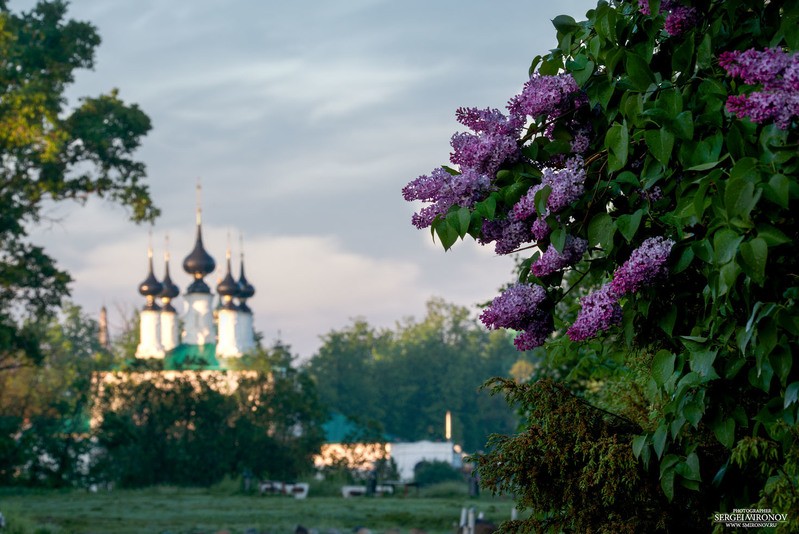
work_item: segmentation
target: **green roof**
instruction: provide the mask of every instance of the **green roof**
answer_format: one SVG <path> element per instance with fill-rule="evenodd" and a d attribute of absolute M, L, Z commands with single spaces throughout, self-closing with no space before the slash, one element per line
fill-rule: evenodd
<path fill-rule="evenodd" d="M 182 344 L 166 354 L 164 361 L 164 370 L 218 370 L 223 369 L 215 355 L 215 344 L 194 345 Z"/>

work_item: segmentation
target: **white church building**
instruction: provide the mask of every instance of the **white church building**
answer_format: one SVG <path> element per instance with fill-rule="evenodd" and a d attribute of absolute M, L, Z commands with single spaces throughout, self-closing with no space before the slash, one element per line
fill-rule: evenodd
<path fill-rule="evenodd" d="M 204 279 L 216 269 L 215 259 L 206 251 L 203 243 L 201 209 L 197 207 L 196 238 L 193 250 L 185 258 L 182 265 L 185 272 L 193 278 L 183 295 L 170 276 L 169 253 L 165 253 L 164 277 L 160 282 L 154 273 L 152 248 L 148 249 L 149 270 L 146 278 L 139 286 L 139 293 L 145 297 L 145 304 L 140 313 L 140 341 L 135 354 L 137 359 L 164 359 L 164 368 L 224 368 L 225 359 L 238 358 L 256 349 L 252 312 L 246 301 L 254 295 L 255 290 L 245 277 L 243 252 L 240 262 L 238 279 L 234 279 L 231 270 L 231 256 L 229 246 L 226 255 L 226 275 L 216 286 L 217 299 Z M 183 312 L 179 317 L 172 301 L 181 296 Z"/>

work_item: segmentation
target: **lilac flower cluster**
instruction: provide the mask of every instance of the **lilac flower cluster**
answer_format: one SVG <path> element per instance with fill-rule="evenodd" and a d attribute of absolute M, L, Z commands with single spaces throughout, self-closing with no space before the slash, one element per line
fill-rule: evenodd
<path fill-rule="evenodd" d="M 698 13 L 695 8 L 686 6 L 681 4 L 676 0 L 663 0 L 661 3 L 661 10 L 667 13 L 664 28 L 667 33 L 672 36 L 678 36 L 696 25 L 699 19 Z M 652 15 L 648 0 L 638 0 L 639 10 L 643 15 Z"/>
<path fill-rule="evenodd" d="M 580 341 L 591 338 L 621 321 L 622 311 L 617 297 L 611 289 L 610 284 L 606 284 L 600 289 L 581 298 L 582 307 L 576 320 L 567 331 L 568 337 L 574 341 Z"/>
<path fill-rule="evenodd" d="M 472 129 L 474 133 L 465 132 L 457 133 L 451 139 L 452 152 L 450 158 L 451 162 L 460 166 L 460 174 L 454 176 L 442 168 L 435 169 L 430 175 L 422 175 L 403 188 L 403 197 L 409 201 L 418 200 L 431 203 L 412 216 L 412 223 L 419 229 L 430 226 L 437 217 L 445 215 L 452 206 L 471 207 L 490 191 L 492 177 L 503 163 L 516 160 L 521 153 L 517 142 L 523 122 L 518 118 L 509 118 L 496 109 L 459 108 L 456 112 L 456 117 L 460 123 Z"/>
<path fill-rule="evenodd" d="M 794 117 L 799 117 L 799 53 L 790 54 L 777 48 L 767 48 L 761 51 L 750 49 L 743 51 L 724 51 L 719 57 L 719 65 L 723 67 L 730 76 L 739 78 L 747 84 L 762 84 L 762 90 L 753 92 L 747 95 L 735 95 L 729 96 L 726 104 L 728 111 L 739 117 L 746 117 L 757 123 L 772 121 L 781 129 L 787 129 Z"/>
<path fill-rule="evenodd" d="M 423 208 L 412 217 L 412 223 L 419 229 L 430 226 L 436 217 L 445 215 L 451 206 L 456 205 L 470 207 L 487 192 L 490 186 L 490 177 L 467 168 L 462 174 L 454 176 L 442 168 L 437 168 L 429 175 L 422 175 L 408 184 L 403 189 L 403 196 L 407 201 L 417 200 L 434 203 Z"/>
<path fill-rule="evenodd" d="M 611 286 L 614 293 L 619 296 L 636 292 L 642 287 L 652 282 L 666 273 L 666 264 L 675 241 L 661 237 L 647 238 L 633 253 L 628 260 L 614 272 L 613 279 Z"/>
<path fill-rule="evenodd" d="M 542 277 L 569 266 L 573 265 L 579 261 L 587 249 L 588 242 L 584 239 L 568 235 L 562 252 L 558 252 L 554 246 L 550 245 L 531 267 L 532 272 L 535 276 Z"/>
<path fill-rule="evenodd" d="M 582 307 L 577 318 L 566 333 L 573 341 L 581 341 L 595 336 L 598 332 L 606 330 L 621 321 L 621 308 L 618 302 L 623 295 L 636 292 L 646 285 L 656 280 L 667 272 L 665 267 L 675 241 L 661 237 L 654 237 L 646 240 L 633 252 L 628 260 L 615 271 L 612 281 L 596 291 L 581 299 Z"/>
<path fill-rule="evenodd" d="M 507 117 L 496 109 L 459 108 L 456 112 L 456 118 L 462 124 L 472 129 L 474 133 L 464 132 L 456 133 L 451 140 L 452 151 L 450 161 L 464 169 L 472 169 L 482 174 L 494 175 L 504 161 L 514 161 L 520 156 L 520 150 L 517 141 L 523 122 L 519 117 Z"/>
<path fill-rule="evenodd" d="M 544 289 L 538 285 L 526 284 L 515 284 L 496 297 L 480 316 L 481 321 L 489 329 L 507 328 L 521 331 L 513 341 L 519 350 L 529 350 L 542 344 L 553 330 L 551 316 L 542 308 L 547 297 Z"/>
<path fill-rule="evenodd" d="M 512 117 L 522 118 L 527 116 L 536 117 L 544 115 L 553 118 L 562 114 L 572 108 L 575 102 L 571 96 L 579 92 L 579 87 L 572 75 L 567 73 L 551 76 L 534 75 L 525 84 L 520 94 L 512 97 L 507 106 Z"/>
<path fill-rule="evenodd" d="M 533 236 L 527 223 L 520 221 L 514 221 L 507 219 L 500 219 L 492 221 L 486 220 L 483 224 L 481 235 L 478 239 L 479 244 L 486 245 L 493 242 L 495 243 L 495 252 L 500 255 L 506 255 L 516 250 L 524 243 L 531 241 Z"/>

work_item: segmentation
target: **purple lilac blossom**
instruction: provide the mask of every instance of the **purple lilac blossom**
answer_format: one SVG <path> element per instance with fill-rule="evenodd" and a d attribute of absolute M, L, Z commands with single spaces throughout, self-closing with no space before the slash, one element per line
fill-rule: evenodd
<path fill-rule="evenodd" d="M 574 341 L 581 341 L 594 337 L 601 331 L 606 330 L 612 326 L 621 322 L 622 316 L 622 310 L 618 302 L 618 298 L 612 289 L 610 284 L 605 284 L 602 288 L 581 298 L 582 307 L 576 320 L 567 331 L 568 337 Z"/>
<path fill-rule="evenodd" d="M 528 116 L 533 117 L 544 115 L 552 117 L 560 115 L 572 107 L 571 95 L 579 91 L 579 87 L 571 74 L 565 73 L 552 76 L 545 76 L 534 74 L 529 81 L 525 83 L 521 93 L 511 98 L 507 106 L 513 121 L 521 121 Z"/>
<path fill-rule="evenodd" d="M 528 219 L 536 214 L 535 201 L 535 195 L 544 187 L 543 183 L 531 187 L 525 195 L 521 197 L 517 203 L 512 207 L 509 213 L 510 218 L 515 221 L 522 221 Z"/>
<path fill-rule="evenodd" d="M 666 18 L 664 28 L 667 33 L 672 36 L 677 36 L 681 35 L 688 30 L 696 25 L 698 21 L 698 13 L 696 8 L 678 5 L 672 8 Z"/>
<path fill-rule="evenodd" d="M 637 249 L 633 251 L 630 257 L 623 265 L 616 269 L 610 286 L 613 293 L 618 296 L 636 292 L 644 286 L 652 282 L 666 273 L 668 259 L 675 241 L 661 237 L 653 237 L 645 240 Z"/>
<path fill-rule="evenodd" d="M 528 325 L 526 329 L 518 334 L 514 340 L 514 344 L 519 351 L 531 350 L 544 344 L 547 339 L 554 329 L 552 325 L 551 317 L 547 317 L 546 319 L 534 321 Z"/>
<path fill-rule="evenodd" d="M 552 230 L 544 217 L 538 217 L 533 223 L 531 229 L 533 236 L 536 241 L 541 241 L 550 235 Z"/>
<path fill-rule="evenodd" d="M 480 317 L 485 326 L 490 329 L 507 328 L 521 331 L 515 338 L 514 343 L 518 350 L 529 350 L 543 344 L 553 330 L 552 317 L 541 307 L 547 297 L 544 289 L 537 285 L 519 283 L 511 286 L 493 300 L 491 304 L 484 310 Z"/>
<path fill-rule="evenodd" d="M 586 175 L 583 158 L 578 155 L 566 161 L 565 165 L 562 169 L 545 168 L 542 175 L 541 183 L 531 188 L 511 209 L 510 216 L 513 220 L 524 220 L 536 214 L 535 197 L 538 191 L 545 186 L 549 186 L 551 191 L 547 200 L 547 212 L 543 216 L 553 213 L 558 213 L 583 195 Z"/>
<path fill-rule="evenodd" d="M 470 168 L 482 174 L 493 175 L 505 161 L 515 161 L 520 156 L 520 150 L 517 141 L 523 122 L 518 118 L 509 118 L 497 109 L 457 108 L 456 115 L 457 120 L 462 124 L 472 129 L 474 133 L 463 132 L 457 133 L 451 139 L 452 152 L 450 158 L 451 162 L 460 166 L 462 170 Z"/>
<path fill-rule="evenodd" d="M 492 303 L 481 312 L 480 319 L 488 329 L 508 328 L 518 330 L 524 330 L 530 323 L 543 315 L 540 308 L 546 299 L 546 291 L 540 286 L 532 284 L 518 283 L 509 287 L 499 295 L 493 299 Z"/>
<path fill-rule="evenodd" d="M 513 252 L 517 249 L 524 243 L 531 241 L 532 237 L 527 224 L 521 221 L 513 221 L 506 219 L 492 221 L 486 220 L 483 225 L 481 235 L 477 240 L 482 246 L 495 241 L 495 252 L 500 255 L 505 255 Z"/>
<path fill-rule="evenodd" d="M 532 266 L 531 270 L 535 276 L 542 277 L 564 268 L 575 264 L 581 259 L 587 248 L 587 240 L 580 238 L 571 236 L 567 236 L 562 253 L 557 251 L 555 247 L 550 244 L 546 251 L 540 256 Z"/>
<path fill-rule="evenodd" d="M 445 215 L 451 206 L 457 205 L 465 207 L 471 207 L 482 196 L 487 192 L 490 186 L 490 177 L 468 169 L 461 174 L 453 176 L 443 168 L 437 168 L 429 176 L 423 175 L 412 181 L 403 188 L 403 197 L 409 201 L 417 200 L 434 203 L 423 208 L 411 218 L 413 225 L 420 229 L 430 226 L 436 217 Z"/>
<path fill-rule="evenodd" d="M 481 174 L 494 175 L 503 163 L 517 160 L 520 154 L 520 150 L 515 137 L 496 134 L 485 134 L 477 135 L 466 132 L 462 132 L 452 135 L 451 144 L 453 151 L 450 155 L 450 162 L 460 166 L 461 170 L 472 169 Z"/>
<path fill-rule="evenodd" d="M 766 48 L 760 52 L 753 48 L 743 51 L 724 51 L 719 56 L 719 65 L 723 67 L 729 75 L 741 79 L 746 83 L 752 85 L 759 83 L 771 88 L 783 73 L 792 65 L 797 65 L 797 55 L 790 56 L 778 48 Z"/>
<path fill-rule="evenodd" d="M 727 51 L 719 55 L 719 63 L 731 76 L 739 78 L 749 85 L 762 84 L 762 90 L 743 95 L 732 95 L 728 97 L 726 105 L 728 111 L 739 117 L 747 117 L 755 123 L 762 123 L 772 121 L 781 129 L 787 129 L 794 118 L 799 116 L 799 53 L 789 54 L 777 48 L 767 48 L 762 51 L 751 49 L 744 51 Z"/>

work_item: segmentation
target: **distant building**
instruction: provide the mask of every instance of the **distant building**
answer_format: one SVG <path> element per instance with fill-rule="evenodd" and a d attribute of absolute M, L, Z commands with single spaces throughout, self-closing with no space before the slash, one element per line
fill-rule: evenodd
<path fill-rule="evenodd" d="M 238 358 L 256 349 L 252 312 L 246 301 L 255 294 L 255 288 L 246 280 L 243 252 L 241 256 L 239 278 L 234 280 L 231 271 L 231 256 L 229 246 L 226 255 L 226 274 L 216 287 L 219 297 L 218 306 L 214 308 L 214 296 L 204 278 L 215 270 L 216 262 L 203 245 L 201 210 L 197 208 L 195 247 L 183 261 L 183 270 L 194 278 L 183 295 L 184 314 L 179 318 L 172 300 L 181 296 L 178 286 L 171 280 L 169 254 L 165 253 L 164 277 L 160 282 L 154 274 L 152 248 L 148 248 L 148 274 L 139 287 L 139 293 L 146 298 L 140 314 L 140 341 L 135 354 L 136 359 L 164 359 L 164 369 L 191 368 L 217 369 L 225 367 L 225 359 Z"/>

